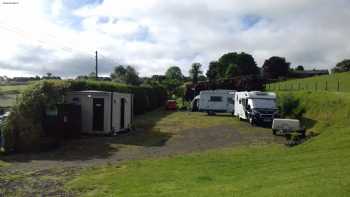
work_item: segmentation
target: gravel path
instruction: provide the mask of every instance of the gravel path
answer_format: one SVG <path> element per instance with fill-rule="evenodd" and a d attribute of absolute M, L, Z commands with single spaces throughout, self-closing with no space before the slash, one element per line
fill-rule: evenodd
<path fill-rule="evenodd" d="M 46 195 L 51 196 L 63 192 L 62 187 L 65 182 L 77 175 L 82 168 L 108 164 L 117 164 L 122 161 L 139 159 L 154 158 L 172 155 L 203 151 L 211 149 L 239 146 L 247 144 L 266 143 L 285 143 L 284 139 L 275 136 L 263 129 L 252 132 L 241 132 L 236 129 L 229 126 L 222 125 L 213 127 L 198 129 L 188 129 L 177 134 L 173 135 L 161 133 L 155 134 L 140 130 L 124 134 L 114 137 L 86 137 L 68 142 L 56 151 L 37 154 L 20 154 L 3 157 L 3 160 L 12 163 L 9 167 L 0 168 L 0 173 L 5 177 L 11 176 L 16 178 L 11 179 L 7 178 L 0 178 L 0 197 L 2 192 L 6 192 L 11 193 L 21 191 L 18 196 L 33 196 L 41 194 L 44 190 Z"/>

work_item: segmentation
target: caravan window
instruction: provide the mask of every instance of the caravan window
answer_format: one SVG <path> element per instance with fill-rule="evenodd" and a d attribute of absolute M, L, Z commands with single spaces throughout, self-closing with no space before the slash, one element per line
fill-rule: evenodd
<path fill-rule="evenodd" d="M 210 98 L 210 102 L 222 102 L 222 97 L 218 96 L 211 96 Z"/>
<path fill-rule="evenodd" d="M 234 104 L 234 102 L 233 98 L 229 97 L 227 99 L 228 104 Z"/>

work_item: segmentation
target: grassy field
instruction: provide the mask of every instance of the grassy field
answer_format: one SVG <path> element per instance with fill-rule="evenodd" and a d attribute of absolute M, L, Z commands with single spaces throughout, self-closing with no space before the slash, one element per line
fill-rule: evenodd
<path fill-rule="evenodd" d="M 29 85 L 0 85 L 0 107 L 10 107 L 14 105 L 16 101 L 16 97 L 21 94 L 21 92 Z"/>
<path fill-rule="evenodd" d="M 322 134 L 294 148 L 287 148 L 280 145 L 264 145 L 244 146 L 240 148 L 215 150 L 202 153 L 156 159 L 137 161 L 130 161 L 116 166 L 112 165 L 84 170 L 78 177 L 66 184 L 66 189 L 78 192 L 83 196 L 350 196 L 350 188 L 350 94 L 346 93 L 318 92 L 313 93 L 301 91 L 293 94 L 302 100 L 307 109 L 306 117 L 315 124 L 311 130 Z M 189 118 L 174 117 L 173 121 L 182 121 L 186 119 L 188 123 L 201 126 L 211 122 L 211 118 L 198 120 Z M 160 119 L 158 128 L 165 127 Z M 143 124 L 148 124 L 146 116 Z M 222 124 L 221 120 L 217 119 L 217 124 Z"/>
<path fill-rule="evenodd" d="M 29 85 L 0 85 L 0 93 L 7 94 L 19 94 Z"/>
<path fill-rule="evenodd" d="M 274 83 L 267 85 L 267 89 L 273 91 L 284 90 L 288 91 L 293 90 L 299 90 L 306 91 L 304 90 L 315 91 L 325 91 L 323 90 L 332 91 L 338 91 L 338 80 L 339 82 L 339 91 L 342 92 L 350 92 L 350 72 L 346 72 L 348 73 L 340 73 L 323 76 L 319 76 L 315 77 L 300 79 L 289 80 L 282 82 Z"/>

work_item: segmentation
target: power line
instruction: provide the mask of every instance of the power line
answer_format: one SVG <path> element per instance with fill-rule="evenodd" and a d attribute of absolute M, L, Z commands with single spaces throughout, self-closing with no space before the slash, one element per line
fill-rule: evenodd
<path fill-rule="evenodd" d="M 40 43 L 40 45 L 45 47 L 48 43 L 45 41 L 41 39 L 34 38 L 33 36 L 29 36 L 27 35 L 28 33 L 17 27 L 11 26 L 0 21 L 0 28 L 5 30 L 8 31 L 12 32 L 21 37 L 35 41 L 39 43 Z M 97 50 L 95 53 L 95 67 L 96 79 L 98 76 L 98 55 L 103 58 L 115 65 L 119 65 L 120 63 L 116 61 L 115 61 L 111 58 L 107 57 L 99 52 L 97 55 Z M 75 51 L 85 54 L 86 54 L 92 58 L 92 53 L 81 50 L 76 50 L 72 47 L 67 45 L 66 46 L 60 47 L 59 46 L 55 47 L 67 52 L 71 53 Z M 52 34 L 46 34 L 53 39 L 57 40 L 59 38 L 58 37 Z"/>
<path fill-rule="evenodd" d="M 46 43 L 48 42 L 41 39 L 34 38 L 34 36 L 27 34 L 31 34 L 18 27 L 12 26 L 11 26 L 0 21 L 0 28 L 14 33 L 24 38 L 30 39 L 44 45 L 48 44 Z M 56 46 L 56 48 L 58 48 L 67 52 L 71 52 L 76 51 L 82 53 L 91 55 L 91 52 L 88 52 L 84 50 L 78 49 L 73 49 L 75 48 L 70 45 L 64 44 L 62 44 L 63 46 Z M 58 37 L 53 35 L 54 34 L 47 34 L 45 35 L 48 39 L 48 37 L 51 37 L 50 41 L 54 41 L 55 42 L 60 39 Z M 57 43 L 55 44 L 57 45 Z"/>

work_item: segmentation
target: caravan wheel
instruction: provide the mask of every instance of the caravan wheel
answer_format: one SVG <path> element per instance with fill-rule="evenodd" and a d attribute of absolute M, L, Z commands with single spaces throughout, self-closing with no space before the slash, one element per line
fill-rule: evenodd
<path fill-rule="evenodd" d="M 249 118 L 249 122 L 253 127 L 255 124 L 255 122 L 253 118 L 251 117 Z"/>

